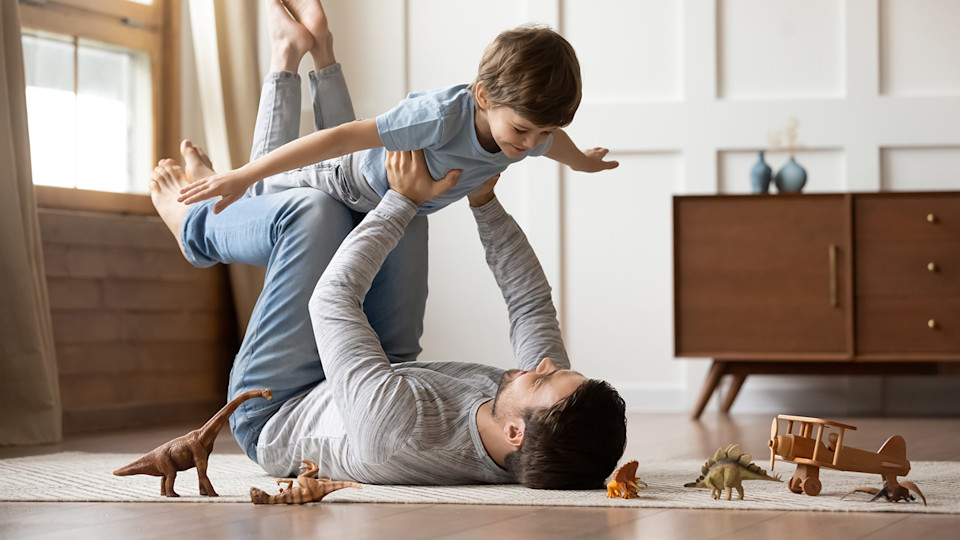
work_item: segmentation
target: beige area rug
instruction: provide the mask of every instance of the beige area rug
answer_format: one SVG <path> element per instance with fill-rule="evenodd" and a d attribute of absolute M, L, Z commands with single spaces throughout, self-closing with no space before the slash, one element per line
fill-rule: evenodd
<path fill-rule="evenodd" d="M 857 486 L 879 487 L 880 476 L 821 470 L 822 493 L 816 497 L 790 493 L 784 483 L 761 481 L 744 481 L 746 500 L 712 500 L 708 490 L 681 487 L 698 476 L 703 461 L 683 460 L 641 463 L 638 475 L 650 485 L 637 500 L 607 499 L 604 490 L 572 491 L 534 490 L 515 485 L 493 485 L 442 487 L 364 485 L 362 489 L 344 489 L 326 496 L 321 503 L 396 503 L 638 507 L 866 512 L 960 513 L 960 462 L 915 462 L 908 478 L 916 483 L 927 497 L 928 507 L 919 502 L 906 503 L 870 502 L 868 494 L 856 494 L 840 501 L 842 495 Z M 181 498 L 160 497 L 160 478 L 145 475 L 118 477 L 112 475 L 112 471 L 139 458 L 137 454 L 107 454 L 71 452 L 0 460 L 0 501 L 107 502 L 168 502 L 249 503 L 249 489 L 254 486 L 270 493 L 278 492 L 275 480 L 241 454 L 213 454 L 207 473 L 220 497 L 199 497 L 196 470 L 178 473 L 176 488 Z M 776 468 L 786 481 L 793 472 L 794 465 L 779 463 Z"/>

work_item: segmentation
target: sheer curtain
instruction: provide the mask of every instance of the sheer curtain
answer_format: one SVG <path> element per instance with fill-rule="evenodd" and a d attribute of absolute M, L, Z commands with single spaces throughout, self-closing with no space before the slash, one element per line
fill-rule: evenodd
<path fill-rule="evenodd" d="M 218 171 L 240 167 L 248 162 L 256 118 L 261 83 L 258 66 L 257 48 L 258 22 L 256 3 L 231 0 L 189 0 L 189 15 L 195 55 L 202 113 L 208 153 Z M 232 263 L 229 270 L 234 301 L 241 336 L 263 285 L 264 268 Z"/>
<path fill-rule="evenodd" d="M 61 410 L 58 377 L 38 221 L 32 181 L 28 135 L 19 5 L 17 0 L 0 0 L 0 139 L 0 259 L 0 445 L 51 443 L 62 438 Z"/>

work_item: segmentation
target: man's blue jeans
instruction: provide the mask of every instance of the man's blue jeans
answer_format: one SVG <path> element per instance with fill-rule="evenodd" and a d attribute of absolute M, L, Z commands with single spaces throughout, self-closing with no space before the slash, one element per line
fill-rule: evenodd
<path fill-rule="evenodd" d="M 250 389 L 271 388 L 275 401 L 256 399 L 245 402 L 230 419 L 231 431 L 248 456 L 256 462 L 256 443 L 264 424 L 285 401 L 310 390 L 325 378 L 317 350 L 307 305 L 312 290 L 343 239 L 364 217 L 321 190 L 298 188 L 273 193 L 243 197 L 218 215 L 213 215 L 213 200 L 190 206 L 181 230 L 181 238 L 188 261 L 198 267 L 237 262 L 267 267 L 266 278 L 230 374 L 228 400 Z M 387 258 L 364 301 L 364 310 L 391 363 L 415 360 L 419 353 L 427 291 L 427 223 L 425 215 L 412 219 L 403 238 Z M 300 78 L 292 73 L 269 74 L 263 86 L 251 160 L 295 138 L 300 107 Z M 352 119 L 353 111 L 337 64 L 310 77 L 318 128 L 333 127 L 320 123 L 325 118 L 340 122 Z"/>

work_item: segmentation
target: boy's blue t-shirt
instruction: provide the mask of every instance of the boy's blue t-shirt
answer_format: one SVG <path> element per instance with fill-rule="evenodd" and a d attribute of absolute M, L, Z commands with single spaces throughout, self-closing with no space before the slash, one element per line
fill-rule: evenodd
<path fill-rule="evenodd" d="M 543 143 L 529 150 L 521 158 L 509 158 L 501 152 L 491 153 L 484 149 L 477 138 L 474 120 L 474 99 L 466 84 L 453 87 L 410 94 L 393 109 L 376 118 L 378 130 L 384 146 L 368 150 L 361 162 L 361 171 L 369 184 L 382 198 L 389 189 L 385 167 L 385 154 L 387 150 L 396 151 L 423 149 L 430 174 L 436 179 L 444 177 L 452 169 L 463 169 L 458 184 L 439 197 L 425 202 L 417 213 L 430 214 L 468 195 L 489 178 L 504 171 L 509 165 L 529 156 L 540 156 L 548 151 L 552 143 L 552 135 Z"/>

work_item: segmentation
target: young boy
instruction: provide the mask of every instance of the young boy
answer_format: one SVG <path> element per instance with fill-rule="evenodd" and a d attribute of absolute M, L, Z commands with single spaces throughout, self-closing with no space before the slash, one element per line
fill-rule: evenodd
<path fill-rule="evenodd" d="M 423 149 L 430 172 L 436 178 L 443 178 L 451 169 L 463 170 L 457 187 L 419 207 L 419 215 L 432 213 L 471 193 L 487 179 L 502 172 L 507 166 L 529 156 L 545 155 L 578 171 L 595 172 L 617 167 L 617 161 L 603 161 L 608 149 L 594 148 L 581 152 L 561 128 L 571 122 L 581 100 L 580 69 L 574 50 L 562 36 L 545 27 L 523 26 L 503 32 L 486 48 L 474 83 L 411 94 L 393 109 L 373 119 L 352 122 L 324 129 L 291 142 L 236 170 L 198 180 L 183 189 L 179 201 L 188 204 L 220 196 L 213 212 L 218 213 L 248 192 L 253 195 L 306 186 L 318 187 L 360 213 L 372 210 L 389 188 L 384 165 L 385 151 Z"/>

